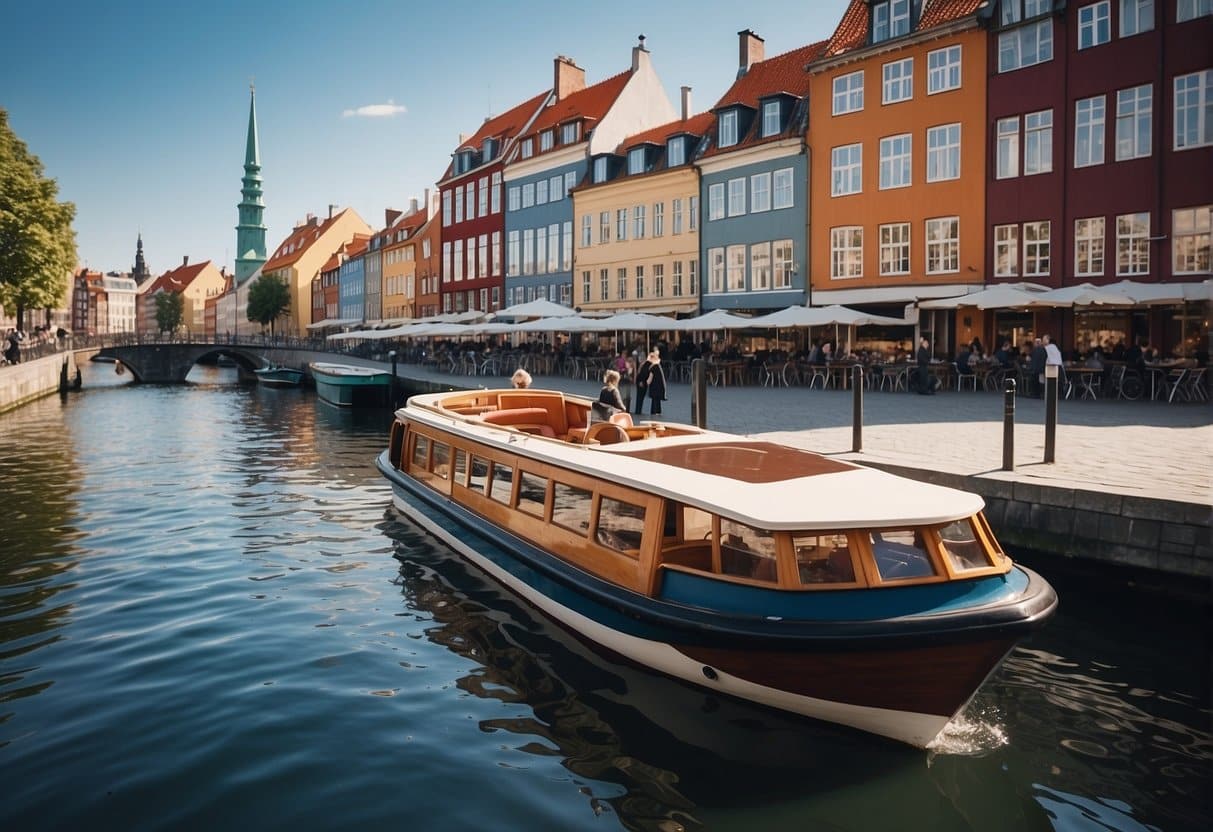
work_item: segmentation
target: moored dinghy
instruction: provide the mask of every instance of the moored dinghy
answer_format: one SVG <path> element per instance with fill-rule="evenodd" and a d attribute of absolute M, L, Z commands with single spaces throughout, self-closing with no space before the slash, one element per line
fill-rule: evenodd
<path fill-rule="evenodd" d="M 393 486 L 393 503 L 465 556 L 572 631 L 641 664 L 723 694 L 868 731 L 922 747 L 934 740 L 1022 636 L 1043 622 L 1057 606 L 1056 594 L 1040 576 L 1011 562 L 990 532 L 979 496 L 914 481 L 777 444 L 674 424 L 632 424 L 628 414 L 592 424 L 590 398 L 530 389 L 415 395 L 399 412 L 378 466 Z"/>
<path fill-rule="evenodd" d="M 301 369 L 275 365 L 270 365 L 262 368 L 257 368 L 254 372 L 260 384 L 267 387 L 284 388 L 301 387 L 305 374 Z"/>
<path fill-rule="evenodd" d="M 386 407 L 390 403 L 392 373 L 371 367 L 320 362 L 313 362 L 308 365 L 320 397 L 326 401 L 339 406 Z"/>

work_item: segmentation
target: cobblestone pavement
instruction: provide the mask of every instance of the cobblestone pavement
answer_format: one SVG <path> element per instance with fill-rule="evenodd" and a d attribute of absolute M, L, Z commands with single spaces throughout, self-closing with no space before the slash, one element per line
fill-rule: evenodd
<path fill-rule="evenodd" d="M 1002 472 L 1003 394 L 943 391 L 933 396 L 885 392 L 865 392 L 861 454 L 852 454 L 852 391 L 746 386 L 708 388 L 707 427 L 745 435 L 754 435 L 832 455 L 963 475 L 981 475 L 1053 486 L 1207 504 L 1213 501 L 1213 405 L 1206 403 L 1169 404 L 1165 402 L 1068 400 L 1059 402 L 1054 464 L 1043 464 L 1045 408 L 1042 400 L 1017 396 L 1015 419 L 1015 472 Z M 509 377 L 448 376 L 405 365 L 399 375 L 465 387 L 509 386 Z M 690 385 L 671 383 L 662 419 L 690 423 Z M 533 385 L 596 396 L 600 383 L 540 375 Z"/>

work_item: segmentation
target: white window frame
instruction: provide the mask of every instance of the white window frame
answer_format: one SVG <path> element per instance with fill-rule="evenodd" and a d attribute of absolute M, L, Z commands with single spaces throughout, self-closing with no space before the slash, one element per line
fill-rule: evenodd
<path fill-rule="evenodd" d="M 1208 118 L 1213 106 L 1210 101 L 1213 96 L 1213 68 L 1173 78 L 1174 110 L 1173 114 L 1174 132 L 1173 148 L 1178 151 L 1207 146 L 1213 143 L 1213 119 Z"/>
<path fill-rule="evenodd" d="M 588 249 L 592 244 L 592 233 L 593 229 L 592 218 L 591 214 L 584 214 L 582 218 L 581 229 L 581 246 Z"/>
<path fill-rule="evenodd" d="M 832 102 L 832 115 L 835 116 L 863 110 L 863 95 L 864 75 L 863 70 L 855 71 L 834 78 L 832 84 L 833 95 Z"/>
<path fill-rule="evenodd" d="M 926 181 L 930 183 L 959 179 L 961 172 L 961 126 L 959 122 L 927 128 L 927 164 Z"/>
<path fill-rule="evenodd" d="M 640 240 L 645 238 L 647 228 L 646 207 L 643 203 L 633 206 L 633 218 L 634 222 L 633 239 Z"/>
<path fill-rule="evenodd" d="M 766 241 L 750 245 L 750 275 L 751 291 L 769 291 L 772 286 L 771 241 Z"/>
<path fill-rule="evenodd" d="M 671 293 L 673 297 L 681 297 L 683 294 L 683 268 L 681 260 L 674 260 L 672 266 Z"/>
<path fill-rule="evenodd" d="M 566 145 L 575 144 L 579 139 L 579 122 L 573 122 L 564 124 L 560 127 L 561 133 L 561 144 Z"/>
<path fill-rule="evenodd" d="M 1075 131 L 1073 164 L 1075 168 L 1104 164 L 1106 102 L 1104 94 L 1075 101 Z"/>
<path fill-rule="evenodd" d="M 791 289 L 795 273 L 794 250 L 794 242 L 790 239 L 773 240 L 772 247 L 772 289 L 777 290 Z"/>
<path fill-rule="evenodd" d="M 1053 114 L 1051 109 L 1024 114 L 1024 145 L 1023 174 L 1026 176 L 1052 172 L 1053 145 L 1052 138 Z"/>
<path fill-rule="evenodd" d="M 535 262 L 537 274 L 547 274 L 549 261 L 547 239 L 548 241 L 548 228 L 545 226 L 539 226 L 535 231 Z"/>
<path fill-rule="evenodd" d="M 664 236 L 664 202 L 658 202 L 653 204 L 653 231 L 652 236 L 656 238 Z"/>
<path fill-rule="evenodd" d="M 830 229 L 831 251 L 831 280 L 840 280 L 863 278 L 863 226 L 838 226 Z"/>
<path fill-rule="evenodd" d="M 494 172 L 491 176 L 490 211 L 493 215 L 501 213 L 501 200 L 502 178 L 501 172 Z"/>
<path fill-rule="evenodd" d="M 548 203 L 549 186 L 550 184 L 549 179 L 539 179 L 535 184 L 535 205 L 544 205 Z"/>
<path fill-rule="evenodd" d="M 730 109 L 721 113 L 719 117 L 718 128 L 718 143 L 719 147 L 730 147 L 737 144 L 739 140 L 738 135 L 738 113 L 736 109 Z"/>
<path fill-rule="evenodd" d="M 709 212 L 708 219 L 711 221 L 723 219 L 725 215 L 725 184 L 721 182 L 714 183 L 709 186 Z"/>
<path fill-rule="evenodd" d="M 905 275 L 910 273 L 910 222 L 881 224 L 878 229 L 879 257 L 879 272 L 881 276 Z"/>
<path fill-rule="evenodd" d="M 1119 36 L 1124 38 L 1154 30 L 1154 0 L 1120 0 L 1120 17 Z"/>
<path fill-rule="evenodd" d="M 611 242 L 611 212 L 609 211 L 601 211 L 599 215 L 599 243 L 603 244 Z"/>
<path fill-rule="evenodd" d="M 872 4 L 872 42 L 877 43 L 907 34 L 909 30 L 910 16 L 909 0 L 885 0 Z"/>
<path fill-rule="evenodd" d="M 623 242 L 628 239 L 628 208 L 621 208 L 616 210 L 616 241 Z"/>
<path fill-rule="evenodd" d="M 831 148 L 831 197 L 837 197 L 862 193 L 862 144 L 858 143 Z"/>
<path fill-rule="evenodd" d="M 1047 19 L 999 33 L 998 38 L 998 70 L 999 74 L 1013 71 L 1049 61 L 1053 59 L 1053 42 L 1052 19 Z"/>
<path fill-rule="evenodd" d="M 1101 0 L 1079 8 L 1077 13 L 1078 21 L 1078 36 L 1077 47 L 1080 51 L 1110 42 L 1110 0 Z"/>
<path fill-rule="evenodd" d="M 672 203 L 671 218 L 672 234 L 677 235 L 682 233 L 683 227 L 683 202 L 681 198 L 673 198 Z"/>
<path fill-rule="evenodd" d="M 667 143 L 667 168 L 677 167 L 685 164 L 685 137 L 680 136 L 669 140 Z"/>
<path fill-rule="evenodd" d="M 1019 226 L 1015 224 L 994 225 L 994 244 L 993 248 L 994 260 L 993 267 L 995 277 L 1019 277 Z"/>
<path fill-rule="evenodd" d="M 1179 23 L 1196 19 L 1200 17 L 1213 15 L 1213 0 L 1178 0 L 1177 7 L 1176 22 Z"/>
<path fill-rule="evenodd" d="M 1074 270 L 1075 276 L 1088 277 L 1103 276 L 1105 268 L 1104 259 L 1106 217 L 1097 217 L 1079 218 L 1075 220 L 1074 243 Z"/>
<path fill-rule="evenodd" d="M 793 169 L 789 167 L 775 170 L 772 177 L 772 209 L 779 210 L 794 207 L 795 202 Z"/>
<path fill-rule="evenodd" d="M 1012 116 L 998 119 L 996 123 L 996 179 L 1006 179 L 1019 177 L 1019 128 L 1020 120 L 1018 116 Z"/>
<path fill-rule="evenodd" d="M 925 224 L 925 274 L 959 273 L 959 216 L 926 219 Z"/>
<path fill-rule="evenodd" d="M 535 206 L 535 184 L 532 182 L 522 184 L 522 209 L 527 209 Z"/>
<path fill-rule="evenodd" d="M 629 150 L 627 155 L 628 165 L 628 175 L 635 175 L 645 173 L 645 149 L 641 147 Z"/>
<path fill-rule="evenodd" d="M 764 172 L 751 175 L 750 180 L 750 213 L 756 213 L 769 211 L 771 207 L 771 172 Z"/>
<path fill-rule="evenodd" d="M 747 245 L 731 245 L 726 248 L 726 292 L 744 292 L 746 288 Z"/>
<path fill-rule="evenodd" d="M 653 265 L 653 297 L 662 299 L 665 295 L 664 264 L 658 263 Z"/>
<path fill-rule="evenodd" d="M 1023 264 L 1025 277 L 1035 277 L 1046 276 L 1050 275 L 1051 259 L 1050 239 L 1051 235 L 1051 221 L 1041 221 L 1027 222 L 1023 223 Z"/>
<path fill-rule="evenodd" d="M 1152 150 L 1152 84 L 1145 84 L 1136 87 L 1120 90 L 1116 94 L 1116 114 L 1114 159 L 1120 161 L 1151 156 Z"/>
<path fill-rule="evenodd" d="M 1116 253 L 1117 257 L 1116 270 L 1117 276 L 1129 277 L 1149 274 L 1149 256 L 1150 216 L 1148 212 L 1137 213 L 1118 215 L 1116 219 Z"/>
<path fill-rule="evenodd" d="M 687 217 L 689 231 L 694 231 L 698 229 L 699 207 L 699 198 L 696 194 L 689 197 Z"/>
<path fill-rule="evenodd" d="M 778 99 L 771 101 L 767 101 L 762 104 L 762 120 L 761 137 L 767 137 L 778 135 L 781 131 L 781 103 Z"/>
<path fill-rule="evenodd" d="M 534 154 L 534 145 L 533 138 L 528 137 L 522 141 L 520 153 L 522 159 L 531 158 Z"/>
<path fill-rule="evenodd" d="M 727 181 L 727 213 L 728 217 L 743 216 L 746 212 L 746 177 L 737 177 Z"/>
<path fill-rule="evenodd" d="M 540 151 L 545 152 L 552 149 L 555 144 L 555 134 L 553 129 L 547 129 L 540 132 Z"/>
<path fill-rule="evenodd" d="M 886 105 L 911 100 L 913 96 L 913 67 L 914 59 L 912 57 L 883 64 L 882 69 L 882 104 Z"/>
<path fill-rule="evenodd" d="M 707 258 L 709 265 L 709 292 L 716 294 L 725 292 L 725 249 L 721 247 L 715 247 L 707 250 Z"/>
<path fill-rule="evenodd" d="M 600 156 L 594 159 L 593 176 L 594 183 L 602 183 L 606 181 L 608 176 L 608 159 L 604 156 Z"/>
<path fill-rule="evenodd" d="M 1211 270 L 1210 255 L 1211 232 L 1213 232 L 1213 204 L 1173 210 L 1171 227 L 1172 237 L 1172 274 L 1209 274 Z"/>
<path fill-rule="evenodd" d="M 640 300 L 644 299 L 645 295 L 645 280 L 644 265 L 637 265 L 635 273 L 635 299 Z"/>
<path fill-rule="evenodd" d="M 879 147 L 880 157 L 878 183 L 878 190 L 884 190 L 911 186 L 912 137 L 909 133 L 880 138 Z"/>
<path fill-rule="evenodd" d="M 962 46 L 957 44 L 928 52 L 927 58 L 928 72 L 928 83 L 927 94 L 932 95 L 960 88 L 962 81 Z"/>

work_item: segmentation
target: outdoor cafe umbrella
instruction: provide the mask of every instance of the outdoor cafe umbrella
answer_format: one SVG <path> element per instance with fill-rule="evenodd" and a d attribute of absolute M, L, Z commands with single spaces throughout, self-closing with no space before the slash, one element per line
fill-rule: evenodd
<path fill-rule="evenodd" d="M 611 316 L 593 321 L 595 331 L 643 331 L 648 332 L 670 330 L 675 322 L 672 318 L 640 312 L 622 312 Z"/>
<path fill-rule="evenodd" d="M 684 331 L 703 331 L 719 329 L 739 329 L 752 326 L 752 319 L 731 314 L 721 309 L 716 309 L 693 318 L 671 321 L 669 328 L 673 330 Z"/>
<path fill-rule="evenodd" d="M 887 325 L 905 325 L 909 323 L 905 319 L 870 314 L 838 305 L 832 305 L 825 307 L 814 307 L 794 306 L 766 315 L 750 319 L 749 324 L 755 326 L 783 328 L 834 325 L 859 326 L 874 324 Z"/>
<path fill-rule="evenodd" d="M 1134 299 L 1125 295 L 1088 283 L 1084 283 L 1052 290 L 1042 293 L 1038 299 L 1041 304 L 1056 307 L 1103 305 L 1112 306 L 1129 306 L 1134 305 Z"/>
<path fill-rule="evenodd" d="M 976 292 L 961 296 L 920 301 L 917 306 L 922 309 L 953 309 L 963 306 L 972 306 L 980 309 L 1015 308 L 1054 305 L 1042 301 L 1043 291 L 1020 288 L 1023 284 L 1017 285 L 998 285 Z"/>
<path fill-rule="evenodd" d="M 575 309 L 540 298 L 535 300 L 514 305 L 498 311 L 495 317 L 528 318 L 540 318 L 570 316 L 575 315 Z"/>

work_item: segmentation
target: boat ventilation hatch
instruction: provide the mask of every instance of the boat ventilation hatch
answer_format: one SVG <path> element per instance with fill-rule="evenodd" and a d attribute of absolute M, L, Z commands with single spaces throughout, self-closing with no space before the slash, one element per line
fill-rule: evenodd
<path fill-rule="evenodd" d="M 718 679 L 718 675 L 717 671 L 713 668 L 709 666 L 703 666 L 702 671 L 703 675 L 708 679 L 714 681 Z"/>

